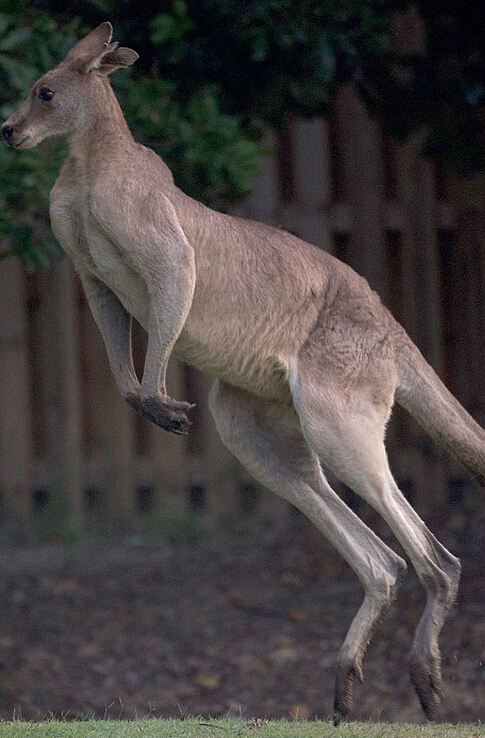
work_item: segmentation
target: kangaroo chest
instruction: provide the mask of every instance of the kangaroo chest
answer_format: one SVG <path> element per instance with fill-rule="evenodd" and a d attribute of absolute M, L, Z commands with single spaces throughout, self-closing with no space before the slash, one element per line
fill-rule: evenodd
<path fill-rule="evenodd" d="M 145 284 L 123 257 L 121 249 L 102 233 L 91 216 L 87 193 L 83 193 L 83 187 L 72 178 L 68 180 L 61 174 L 51 193 L 50 200 L 50 215 L 52 230 L 64 250 L 71 258 L 77 271 L 81 274 L 88 274 L 97 278 L 111 289 L 129 312 L 145 327 L 148 319 L 148 296 Z"/>

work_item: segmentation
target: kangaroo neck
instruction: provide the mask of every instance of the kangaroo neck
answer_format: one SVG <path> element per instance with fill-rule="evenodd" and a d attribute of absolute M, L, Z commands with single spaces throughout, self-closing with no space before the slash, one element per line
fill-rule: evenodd
<path fill-rule="evenodd" d="M 86 122 L 70 134 L 69 141 L 70 155 L 75 158 L 78 164 L 86 175 L 96 174 L 106 164 L 115 164 L 122 156 L 126 156 L 126 152 L 135 145 L 135 141 L 125 120 L 121 109 L 108 80 L 100 79 L 99 93 L 96 108 L 92 115 L 88 116 Z"/>

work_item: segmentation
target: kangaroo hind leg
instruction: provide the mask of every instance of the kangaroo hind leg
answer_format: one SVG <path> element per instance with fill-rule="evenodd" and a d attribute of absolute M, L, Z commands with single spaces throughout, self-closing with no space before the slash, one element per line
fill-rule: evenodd
<path fill-rule="evenodd" d="M 362 679 L 362 659 L 374 629 L 394 598 L 406 567 L 404 561 L 381 541 L 345 504 L 331 488 L 323 474 L 316 454 L 310 450 L 301 432 L 299 420 L 293 408 L 258 398 L 217 381 L 211 393 L 210 406 L 222 440 L 254 477 L 271 490 L 300 509 L 335 547 L 355 572 L 365 591 L 364 600 L 350 627 L 338 656 L 335 696 L 335 721 L 339 721 L 351 708 L 354 677 Z"/>
<path fill-rule="evenodd" d="M 303 356 L 292 389 L 303 433 L 310 447 L 318 456 L 322 463 L 378 511 L 392 530 L 410 559 L 425 590 L 427 599 L 425 609 L 417 627 L 409 657 L 411 678 L 426 715 L 432 718 L 440 701 L 441 683 L 440 658 L 438 638 L 456 594 L 460 575 L 459 561 L 438 542 L 399 490 L 389 468 L 384 442 L 385 427 L 391 408 L 394 388 L 392 368 L 383 361 L 379 367 L 365 366 L 352 382 L 343 383 L 338 373 L 324 375 L 314 367 L 315 357 Z"/>

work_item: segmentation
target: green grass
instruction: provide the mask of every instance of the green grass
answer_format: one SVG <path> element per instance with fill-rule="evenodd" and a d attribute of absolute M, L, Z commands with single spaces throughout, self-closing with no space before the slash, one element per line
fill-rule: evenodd
<path fill-rule="evenodd" d="M 184 720 L 170 720 L 148 719 L 129 721 L 109 721 L 59 722 L 54 720 L 40 723 L 34 723 L 17 720 L 12 722 L 0 723 L 0 738 L 223 738 L 227 736 L 234 738 L 485 738 L 485 725 L 474 724 L 454 726 L 447 724 L 413 725 L 381 723 L 344 723 L 336 728 L 330 722 L 280 721 L 222 720 L 209 720 L 192 718 Z"/>

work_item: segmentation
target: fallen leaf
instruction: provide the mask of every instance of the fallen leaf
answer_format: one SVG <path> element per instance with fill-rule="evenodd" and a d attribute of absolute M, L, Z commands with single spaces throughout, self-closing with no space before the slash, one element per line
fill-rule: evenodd
<path fill-rule="evenodd" d="M 74 580 L 70 579 L 64 579 L 66 580 L 61 580 L 55 583 L 53 587 L 52 586 L 52 591 L 56 594 L 63 594 L 70 593 L 76 591 L 78 587 L 78 583 Z"/>
<path fill-rule="evenodd" d="M 289 619 L 299 622 L 303 622 L 308 620 L 310 616 L 308 612 L 301 608 L 296 607 L 292 607 L 287 610 L 287 615 Z"/>
<path fill-rule="evenodd" d="M 290 647 L 280 648 L 273 651 L 270 655 L 270 660 L 277 666 L 282 666 L 286 664 L 291 663 L 298 661 L 299 657 L 298 651 L 294 648 Z"/>
<path fill-rule="evenodd" d="M 77 649 L 76 656 L 83 658 L 89 658 L 97 656 L 101 653 L 99 645 L 95 643 L 85 643 L 81 647 Z"/>
<path fill-rule="evenodd" d="M 298 575 L 293 572 L 286 571 L 281 574 L 279 578 L 280 582 L 284 584 L 297 585 L 302 585 L 302 578 Z"/>
<path fill-rule="evenodd" d="M 213 673 L 205 672 L 199 672 L 194 676 L 193 680 L 195 684 L 209 690 L 215 689 L 219 686 L 220 680 L 219 675 Z"/>

